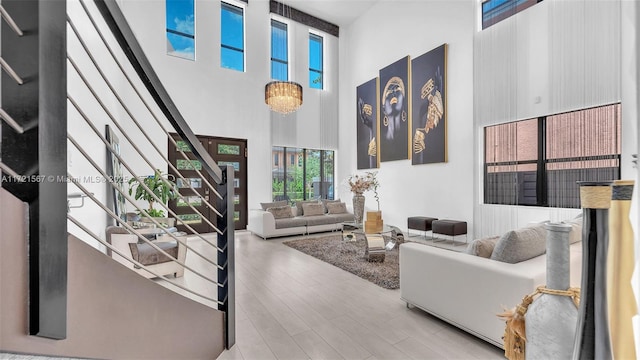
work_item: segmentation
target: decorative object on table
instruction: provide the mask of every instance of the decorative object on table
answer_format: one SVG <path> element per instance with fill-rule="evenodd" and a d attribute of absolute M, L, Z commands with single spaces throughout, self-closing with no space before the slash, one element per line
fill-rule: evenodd
<path fill-rule="evenodd" d="M 547 223 L 546 228 L 547 232 L 546 257 L 546 288 L 541 290 L 542 294 L 534 300 L 528 308 L 525 317 L 526 359 L 568 359 L 572 357 L 578 312 L 579 289 L 570 289 L 570 281 L 569 264 L 570 258 L 569 241 L 570 225 L 558 223 Z"/>
<path fill-rule="evenodd" d="M 367 261 L 364 257 L 366 239 L 359 235 L 355 241 L 344 241 L 338 233 L 310 238 L 297 240 L 284 241 L 283 244 L 356 275 L 381 287 L 388 289 L 399 289 L 399 270 L 398 247 L 386 252 L 384 262 L 373 262 Z"/>
<path fill-rule="evenodd" d="M 384 262 L 385 258 L 386 249 L 385 245 L 385 241 L 382 235 L 376 235 L 368 234 L 370 235 L 365 235 L 366 241 L 364 258 L 368 261 L 373 262 Z"/>
<path fill-rule="evenodd" d="M 637 359 L 634 343 L 634 335 L 632 319 L 637 313 L 636 301 L 632 286 L 632 277 L 634 269 L 634 235 L 629 216 L 634 184 L 634 180 L 618 180 L 613 182 L 612 189 L 612 199 L 609 214 L 609 244 L 607 266 L 607 294 L 609 321 L 609 326 L 611 334 L 611 343 L 614 359 Z"/>
<path fill-rule="evenodd" d="M 580 189 L 580 199 L 583 210 L 583 230 L 582 234 L 583 248 L 581 292 L 581 299 L 573 355 L 574 359 L 612 359 L 609 331 L 606 278 L 608 242 L 609 231 L 608 226 L 609 211 L 612 193 L 611 182 L 578 182 Z"/>
<path fill-rule="evenodd" d="M 378 139 L 377 135 L 379 127 L 378 120 L 378 78 L 374 78 L 361 85 L 356 88 L 357 106 L 357 143 L 356 147 L 357 151 L 357 169 L 370 169 L 379 167 L 378 145 Z"/>
<path fill-rule="evenodd" d="M 178 197 L 178 193 L 176 188 L 176 184 L 165 175 L 164 176 L 157 168 L 153 175 L 139 178 L 132 178 L 129 182 L 129 195 L 134 195 L 135 200 L 144 200 L 148 202 L 149 207 L 145 210 L 148 216 L 155 218 L 154 220 L 164 223 L 172 223 L 167 226 L 173 226 L 173 218 L 165 218 L 163 209 L 155 209 L 154 206 L 156 200 L 153 195 L 161 200 L 163 204 Z M 141 221 L 149 221 L 144 213 L 141 213 Z M 142 184 L 146 185 L 151 191 L 150 193 Z M 162 218 L 162 221 L 156 218 Z M 166 220 L 171 219 L 171 221 Z"/>
<path fill-rule="evenodd" d="M 446 74 L 447 44 L 444 44 L 416 58 L 411 60 L 411 75 L 412 83 L 416 90 L 412 92 L 412 165 L 447 162 L 446 86 Z"/>
<path fill-rule="evenodd" d="M 110 149 L 107 148 L 107 172 L 111 177 L 114 183 L 115 187 L 108 185 L 109 189 L 111 190 L 113 195 L 112 202 L 114 212 L 120 219 L 125 220 L 126 212 L 126 204 L 124 195 L 120 191 L 116 190 L 116 186 L 119 189 L 123 192 L 125 191 L 123 181 L 123 172 L 121 163 L 117 156 L 112 153 Z M 120 156 L 120 146 L 118 137 L 109 125 L 105 125 L 106 139 L 109 143 L 116 154 Z"/>
<path fill-rule="evenodd" d="M 350 189 L 354 194 L 353 199 L 353 205 L 355 220 L 356 224 L 361 224 L 363 220 L 365 199 L 363 193 L 368 190 L 375 189 L 375 195 L 379 205 L 378 197 L 377 193 L 378 183 L 376 176 L 377 172 L 367 172 L 363 175 L 352 175 L 348 178 L 348 182 Z"/>
<path fill-rule="evenodd" d="M 382 231 L 383 225 L 382 214 L 380 208 L 379 196 L 378 191 L 379 183 L 376 176 L 378 174 L 371 172 L 371 183 L 370 190 L 374 191 L 374 196 L 376 200 L 377 206 L 377 211 L 367 211 L 367 219 L 365 222 L 365 233 L 376 233 Z"/>
<path fill-rule="evenodd" d="M 409 159 L 409 139 L 410 135 L 408 98 L 409 94 L 409 67 L 410 57 L 407 56 L 387 66 L 379 71 L 380 91 L 380 128 L 378 132 L 379 142 L 379 151 L 380 161 L 389 161 Z"/>

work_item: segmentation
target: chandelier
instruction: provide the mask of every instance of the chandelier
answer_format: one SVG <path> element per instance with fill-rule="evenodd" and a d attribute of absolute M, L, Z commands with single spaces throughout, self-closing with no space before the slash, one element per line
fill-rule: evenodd
<path fill-rule="evenodd" d="M 265 85 L 265 102 L 271 110 L 284 114 L 287 114 L 295 111 L 302 105 L 303 99 L 303 90 L 301 85 L 295 82 L 287 81 L 272 81 Z"/>

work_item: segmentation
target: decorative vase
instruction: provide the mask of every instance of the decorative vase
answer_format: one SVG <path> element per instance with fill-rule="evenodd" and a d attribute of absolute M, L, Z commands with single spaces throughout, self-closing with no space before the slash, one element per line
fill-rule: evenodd
<path fill-rule="evenodd" d="M 611 342 L 614 359 L 637 359 L 634 343 L 634 336 L 632 318 L 637 313 L 635 296 L 631 285 L 634 268 L 634 235 L 629 217 L 634 181 L 617 180 L 613 182 L 611 203 L 609 215 L 609 239 L 607 279 L 607 296 L 609 315 L 609 327 L 611 334 Z"/>
<path fill-rule="evenodd" d="M 525 355 L 527 359 L 569 359 L 572 355 L 578 314 L 578 310 L 571 297 L 567 296 L 547 293 L 542 293 L 528 308 L 525 317 L 526 349 Z M 553 290 L 568 291 L 570 284 L 570 262 L 569 239 L 570 225 L 549 223 L 545 225 L 547 230 L 546 257 L 546 289 Z"/>
<path fill-rule="evenodd" d="M 573 359 L 611 359 L 612 357 L 608 325 L 608 311 L 606 293 L 607 289 L 606 284 L 607 257 L 608 245 L 608 220 L 612 189 L 611 182 L 578 182 L 580 189 L 580 199 L 583 210 L 582 250 L 583 254 L 582 263 L 581 298 L 574 346 Z"/>
<path fill-rule="evenodd" d="M 361 224 L 363 220 L 364 210 L 365 199 L 364 195 L 356 193 L 353 197 L 353 206 L 355 219 L 355 223 L 357 224 Z"/>

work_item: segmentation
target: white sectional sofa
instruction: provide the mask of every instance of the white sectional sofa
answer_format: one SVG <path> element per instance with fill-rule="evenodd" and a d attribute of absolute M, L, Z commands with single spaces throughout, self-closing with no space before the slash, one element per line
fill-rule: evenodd
<path fill-rule="evenodd" d="M 256 235 L 266 239 L 275 237 L 333 231 L 342 230 L 342 222 L 354 221 L 354 215 L 348 212 L 335 214 L 327 213 L 309 216 L 301 214 L 296 207 L 291 207 L 291 217 L 285 218 L 276 218 L 273 213 L 266 210 L 269 205 L 263 205 L 263 209 L 252 209 L 249 213 L 249 219 L 247 229 Z"/>
<path fill-rule="evenodd" d="M 533 292 L 537 286 L 546 284 L 546 255 L 542 255 L 517 263 L 508 263 L 417 243 L 405 243 L 400 246 L 400 288 L 402 300 L 452 324 L 484 340 L 502 348 L 505 323 L 495 315 L 506 309 L 514 307 L 521 302 L 524 296 Z M 582 242 L 577 242 L 570 245 L 570 266 L 571 286 L 580 287 L 582 255 Z"/>

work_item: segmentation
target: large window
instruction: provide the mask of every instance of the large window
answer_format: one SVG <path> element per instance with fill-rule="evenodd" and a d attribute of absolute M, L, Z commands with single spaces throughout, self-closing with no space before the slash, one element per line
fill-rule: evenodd
<path fill-rule="evenodd" d="M 167 47 L 167 54 L 191 60 L 195 60 L 195 36 L 194 13 L 194 0 L 166 0 L 166 25 Z"/>
<path fill-rule="evenodd" d="M 484 196 L 485 203 L 492 204 L 526 205 L 576 208 L 580 207 L 578 181 L 595 181 L 620 179 L 621 131 L 620 104 L 605 106 L 487 127 L 485 129 L 485 153 Z"/>
<path fill-rule="evenodd" d="M 543 0 L 487 0 L 482 3 L 482 28 L 484 29 L 496 23 L 514 15 L 523 10 L 534 5 Z"/>
<path fill-rule="evenodd" d="M 334 152 L 329 150 L 300 149 L 283 147 L 273 147 L 272 188 L 272 194 L 273 200 L 287 200 L 293 203 L 301 200 L 319 198 L 333 199 L 334 195 Z M 276 164 L 276 159 L 291 158 L 291 162 L 278 161 Z"/>
<path fill-rule="evenodd" d="M 243 8 L 223 2 L 221 4 L 221 67 L 240 71 L 244 71 L 244 22 L 243 20 L 244 12 Z"/>
<path fill-rule="evenodd" d="M 271 19 L 271 78 L 275 80 L 288 81 L 288 39 L 287 24 Z"/>
<path fill-rule="evenodd" d="M 310 33 L 309 36 L 309 87 L 317 89 L 323 89 L 323 37 Z"/>

